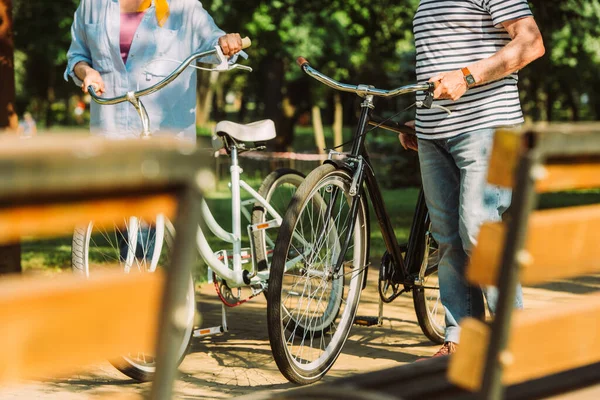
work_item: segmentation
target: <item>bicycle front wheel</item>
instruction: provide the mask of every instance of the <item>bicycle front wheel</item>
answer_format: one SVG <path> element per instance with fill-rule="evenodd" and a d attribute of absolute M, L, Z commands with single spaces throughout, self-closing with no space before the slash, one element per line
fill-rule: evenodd
<path fill-rule="evenodd" d="M 367 207 L 362 197 L 357 198 L 358 206 L 353 230 L 350 229 L 352 203 L 356 199 L 349 194 L 352 178 L 345 172 L 337 169 L 331 165 L 323 165 L 312 172 L 300 186 L 286 213 L 277 239 L 269 278 L 268 305 L 267 309 L 269 338 L 275 360 L 280 371 L 290 381 L 299 384 L 308 384 L 321 379 L 332 366 L 339 355 L 351 329 L 360 297 L 367 259 Z M 339 271 L 335 270 L 340 258 L 342 262 Z M 342 254 L 347 239 L 349 243 L 346 251 Z"/>
<path fill-rule="evenodd" d="M 97 226 L 91 221 L 87 226 L 77 227 L 74 232 L 72 246 L 72 268 L 75 273 L 88 277 L 105 270 L 119 270 L 125 273 L 152 273 L 158 268 L 166 268 L 170 263 L 170 254 L 172 247 L 174 235 L 174 229 L 170 221 L 159 214 L 154 221 L 148 222 L 136 217 L 131 217 L 109 226 Z M 155 358 L 153 354 L 135 351 L 110 362 L 120 371 L 131 378 L 140 381 L 152 381 L 155 371 Z M 183 359 L 187 352 L 193 332 L 195 308 L 195 296 L 193 283 L 190 275 L 190 283 L 186 299 L 186 314 L 187 328 L 179 349 L 179 364 Z"/>

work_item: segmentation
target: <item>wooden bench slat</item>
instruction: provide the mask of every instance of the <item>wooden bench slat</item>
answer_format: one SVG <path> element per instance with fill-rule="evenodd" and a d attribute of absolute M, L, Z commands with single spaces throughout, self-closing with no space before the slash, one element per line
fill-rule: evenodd
<path fill-rule="evenodd" d="M 19 241 L 21 237 L 33 235 L 40 237 L 48 237 L 66 233 L 78 224 L 86 224 L 91 221 L 98 225 L 121 223 L 127 218 L 132 215 L 149 220 L 154 220 L 157 214 L 162 214 L 171 219 L 175 214 L 177 204 L 175 198 L 170 195 L 156 195 L 147 197 L 103 200 L 96 200 L 67 204 L 66 203 L 43 205 L 16 207 L 8 209 L 0 209 L 0 243 Z"/>
<path fill-rule="evenodd" d="M 523 284 L 533 284 L 558 279 L 577 276 L 600 270 L 600 247 L 597 240 L 597 233 L 600 229 L 600 205 L 591 205 L 536 211 L 530 217 L 526 247 L 530 263 L 521 267 L 520 280 Z M 483 285 L 497 285 L 506 228 L 505 223 L 487 223 L 482 226 L 467 272 L 468 281 Z"/>
<path fill-rule="evenodd" d="M 523 139 L 522 135 L 519 131 L 503 129 L 498 129 L 494 135 L 493 150 L 491 154 L 487 180 L 491 184 L 509 188 L 514 187 L 514 180 L 515 172 L 518 166 L 518 161 L 522 151 L 522 143 Z"/>
<path fill-rule="evenodd" d="M 0 352 L 0 382 L 44 375 L 56 376 L 76 371 L 90 363 L 118 357 L 131 351 L 154 351 L 156 337 L 160 302 L 162 297 L 164 277 L 163 273 L 125 274 L 119 271 L 96 275 L 89 280 L 71 274 L 54 278 L 11 278 L 0 281 Z"/>
<path fill-rule="evenodd" d="M 506 385 L 510 385 L 599 362 L 600 358 L 600 336 L 597 331 L 600 326 L 600 294 L 584 295 L 575 302 L 565 303 L 542 309 L 516 311 L 511 327 L 508 350 L 500 356 L 505 364 L 502 383 Z M 448 372 L 448 379 L 455 384 L 466 389 L 474 391 L 480 390 L 490 331 L 490 327 L 482 322 L 474 319 L 469 319 L 462 321 L 461 340 L 457 352 L 451 356 Z"/>
<path fill-rule="evenodd" d="M 574 164 L 550 164 L 545 166 L 546 176 L 542 179 L 536 182 L 536 191 L 541 192 L 548 192 L 568 190 L 587 189 L 596 188 L 600 187 L 600 163 L 578 163 Z"/>

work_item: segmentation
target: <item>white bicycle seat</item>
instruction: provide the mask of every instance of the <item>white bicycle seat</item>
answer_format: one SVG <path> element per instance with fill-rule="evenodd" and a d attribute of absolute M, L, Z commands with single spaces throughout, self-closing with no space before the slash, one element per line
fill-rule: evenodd
<path fill-rule="evenodd" d="M 246 124 L 240 124 L 229 121 L 222 121 L 217 124 L 215 128 L 216 135 L 226 134 L 235 139 L 244 142 L 251 142 L 266 141 L 276 137 L 276 132 L 274 122 L 269 119 Z"/>

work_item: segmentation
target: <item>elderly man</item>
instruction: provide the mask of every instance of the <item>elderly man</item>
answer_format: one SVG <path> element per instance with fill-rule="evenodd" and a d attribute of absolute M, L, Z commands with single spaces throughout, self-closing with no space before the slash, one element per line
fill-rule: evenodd
<path fill-rule="evenodd" d="M 517 71 L 543 55 L 545 51 L 541 35 L 526 0 L 422 0 L 413 21 L 417 59 L 416 71 L 419 82 L 429 81 L 437 84 L 434 96 L 439 104 L 453 111 L 450 115 L 439 109 L 417 111 L 416 128 L 417 138 L 400 134 L 400 141 L 403 147 L 418 150 L 425 196 L 432 223 L 432 233 L 439 245 L 439 279 L 441 299 L 446 311 L 445 344 L 434 356 L 445 355 L 453 352 L 459 340 L 459 323 L 466 316 L 484 317 L 483 293 L 485 293 L 490 310 L 494 312 L 496 301 L 495 290 L 469 286 L 464 277 L 464 270 L 482 222 L 486 220 L 499 220 L 503 212 L 510 204 L 510 193 L 486 185 L 487 171 L 494 130 L 499 127 L 520 125 L 524 122 L 519 99 Z M 522 296 L 520 290 L 515 305 L 522 308 Z"/>

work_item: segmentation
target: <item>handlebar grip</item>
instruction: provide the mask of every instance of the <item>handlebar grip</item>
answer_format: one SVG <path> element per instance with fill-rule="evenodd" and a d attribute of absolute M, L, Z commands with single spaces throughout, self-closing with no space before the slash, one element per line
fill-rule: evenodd
<path fill-rule="evenodd" d="M 245 49 L 251 46 L 251 40 L 250 38 L 246 36 L 247 37 L 242 38 L 242 49 Z"/>
<path fill-rule="evenodd" d="M 96 85 L 89 85 L 88 88 L 88 93 L 93 97 L 98 97 L 98 94 L 97 96 L 96 91 L 100 88 Z"/>
<path fill-rule="evenodd" d="M 308 65 L 309 63 L 304 57 L 300 56 L 301 57 L 298 57 L 296 61 L 299 67 L 301 68 L 305 65 Z"/>

